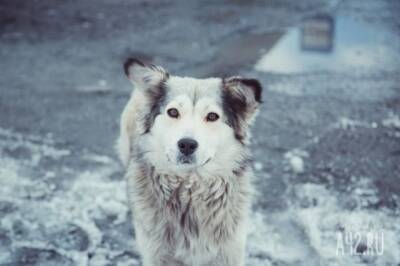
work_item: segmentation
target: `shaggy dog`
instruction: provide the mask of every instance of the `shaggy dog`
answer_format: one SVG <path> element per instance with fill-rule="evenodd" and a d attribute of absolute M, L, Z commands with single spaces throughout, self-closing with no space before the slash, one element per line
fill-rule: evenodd
<path fill-rule="evenodd" d="M 161 67 L 145 64 L 135 59 L 128 59 L 124 65 L 125 73 L 135 88 L 123 112 L 121 120 L 120 137 L 117 144 L 119 155 L 127 170 L 128 194 L 133 215 L 138 249 L 142 256 L 144 266 L 174 265 L 201 266 L 228 266 L 244 265 L 247 220 L 252 189 L 250 183 L 253 174 L 250 165 L 250 155 L 248 149 L 249 127 L 255 116 L 261 100 L 261 85 L 257 80 L 238 77 L 197 79 L 170 75 Z"/>

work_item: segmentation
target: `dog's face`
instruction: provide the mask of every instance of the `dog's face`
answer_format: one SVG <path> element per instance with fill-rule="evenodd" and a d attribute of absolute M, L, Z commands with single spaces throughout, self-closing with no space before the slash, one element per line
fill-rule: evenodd
<path fill-rule="evenodd" d="M 125 71 L 128 77 L 134 84 L 141 100 L 138 107 L 138 114 L 136 119 L 138 134 L 137 146 L 146 158 L 150 162 L 160 171 L 178 174 L 189 171 L 208 171 L 213 172 L 234 169 L 235 164 L 239 164 L 243 156 L 242 152 L 248 136 L 248 127 L 254 117 L 261 99 L 261 87 L 257 80 L 249 79 L 244 79 L 237 77 L 226 79 L 215 78 L 199 79 L 171 76 L 163 69 L 159 67 L 146 65 L 134 59 L 129 59 L 125 64 Z"/>

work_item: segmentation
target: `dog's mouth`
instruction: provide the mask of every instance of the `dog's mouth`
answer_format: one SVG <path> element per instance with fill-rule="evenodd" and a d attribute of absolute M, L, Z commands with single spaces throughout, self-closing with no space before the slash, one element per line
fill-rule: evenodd
<path fill-rule="evenodd" d="M 196 163 L 196 158 L 192 156 L 179 156 L 177 159 L 177 161 L 178 165 L 184 168 L 197 168 L 202 167 L 209 163 L 212 159 L 212 157 L 207 158 L 205 161 L 199 164 Z M 168 161 L 171 162 L 173 161 L 167 156 Z"/>
<path fill-rule="evenodd" d="M 174 160 L 170 157 L 167 152 L 166 157 L 168 162 L 176 165 L 178 167 L 177 171 L 178 169 L 185 170 L 192 170 L 201 168 L 208 164 L 212 159 L 212 156 L 208 157 L 207 159 L 200 163 L 197 163 L 196 156 L 184 156 L 180 155 Z"/>
<path fill-rule="evenodd" d="M 177 160 L 178 164 L 183 165 L 189 166 L 190 165 L 194 165 L 196 162 L 196 160 L 194 156 L 178 156 Z"/>

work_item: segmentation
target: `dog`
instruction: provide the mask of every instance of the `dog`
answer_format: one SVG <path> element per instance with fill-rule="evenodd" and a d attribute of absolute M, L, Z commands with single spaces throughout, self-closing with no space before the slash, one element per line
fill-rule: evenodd
<path fill-rule="evenodd" d="M 142 257 L 144 266 L 244 266 L 247 222 L 252 192 L 251 181 L 253 174 L 250 163 L 251 155 L 249 150 L 250 128 L 258 111 L 261 101 L 262 87 L 256 79 L 247 79 L 239 77 L 198 79 L 189 77 L 172 76 L 161 67 L 149 64 L 130 58 L 124 63 L 124 72 L 135 88 L 121 116 L 120 134 L 117 144 L 118 154 L 126 169 L 129 205 L 132 211 L 137 247 Z"/>

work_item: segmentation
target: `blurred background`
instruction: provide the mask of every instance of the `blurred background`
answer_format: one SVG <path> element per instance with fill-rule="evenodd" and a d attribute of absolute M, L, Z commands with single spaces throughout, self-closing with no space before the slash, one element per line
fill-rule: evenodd
<path fill-rule="evenodd" d="M 302 265 L 369 265 L 400 266 L 400 2 L 396 0 L 306 0 L 302 1 L 276 0 L 224 0 L 220 1 L 124 0 L 1 0 L 0 8 L 0 265 L 141 265 L 137 252 L 126 199 L 122 167 L 116 158 L 114 142 L 118 134 L 120 114 L 129 97 L 132 88 L 121 70 L 125 58 L 132 56 L 163 66 L 171 73 L 198 77 L 239 75 L 259 79 L 264 87 L 264 101 L 253 133 L 254 167 L 257 177 L 254 182 L 258 192 L 253 205 L 247 249 L 247 265 L 297 266 Z"/>

